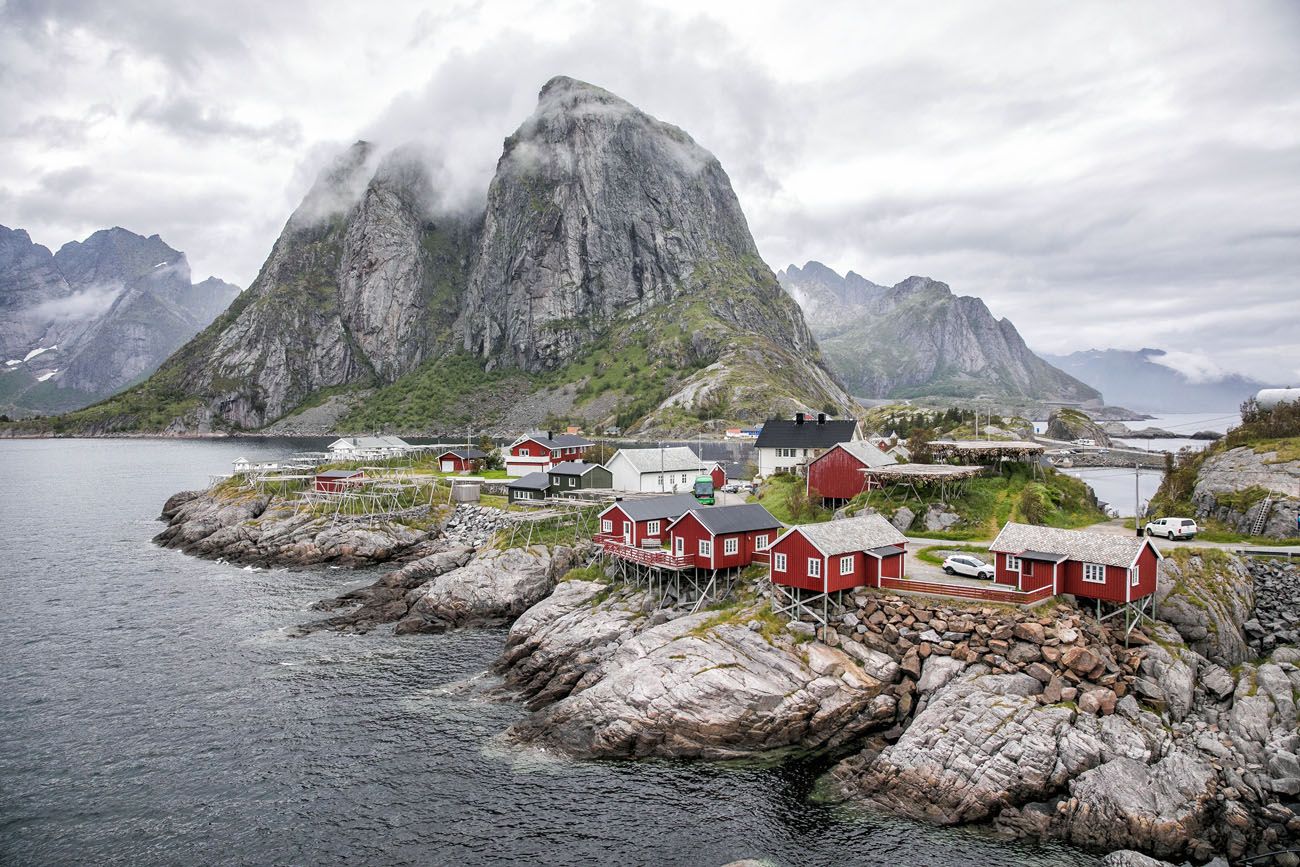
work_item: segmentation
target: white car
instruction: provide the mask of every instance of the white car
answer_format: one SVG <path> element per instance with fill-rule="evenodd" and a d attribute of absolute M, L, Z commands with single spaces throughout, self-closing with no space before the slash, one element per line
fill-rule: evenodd
<path fill-rule="evenodd" d="M 943 564 L 943 571 L 950 575 L 958 574 L 983 579 L 993 579 L 995 574 L 994 567 L 971 555 L 960 554 L 947 557 Z"/>
<path fill-rule="evenodd" d="M 1192 539 L 1199 531 L 1194 520 L 1183 518 L 1162 518 L 1155 521 L 1150 522 L 1145 525 L 1145 535 L 1150 536 L 1163 536 L 1168 539 Z"/>

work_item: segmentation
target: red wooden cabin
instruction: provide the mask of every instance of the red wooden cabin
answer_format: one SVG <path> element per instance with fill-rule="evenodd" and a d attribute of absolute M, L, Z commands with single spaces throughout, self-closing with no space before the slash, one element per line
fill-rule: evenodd
<path fill-rule="evenodd" d="M 1154 594 L 1160 554 L 1149 539 L 1131 536 L 1007 523 L 989 548 L 995 557 L 995 582 L 1026 591 L 1047 587 L 1055 594 L 1068 593 L 1078 597 L 1122 605 Z"/>
<path fill-rule="evenodd" d="M 696 569 L 729 569 L 746 567 L 754 561 L 756 554 L 765 560 L 768 547 L 784 526 L 762 506 L 757 504 L 738 505 L 697 508 L 687 512 L 671 524 L 668 529 L 671 550 L 674 556 L 692 558 Z"/>
<path fill-rule="evenodd" d="M 771 577 L 772 583 L 800 590 L 827 593 L 859 586 L 878 587 L 880 576 L 903 578 L 906 537 L 880 515 L 874 514 L 838 520 L 791 527 L 770 546 Z"/>
<path fill-rule="evenodd" d="M 438 464 L 442 472 L 468 472 L 474 470 L 476 463 L 483 460 L 487 455 L 483 451 L 473 448 L 459 448 L 446 450 L 438 456 Z"/>
<path fill-rule="evenodd" d="M 807 475 L 807 493 L 810 498 L 818 497 L 825 500 L 847 501 L 876 485 L 861 471 L 867 469 L 896 464 L 896 459 L 867 442 L 855 440 L 837 443 L 809 463 Z"/>
<path fill-rule="evenodd" d="M 360 487 L 365 478 L 364 473 L 360 470 L 330 470 L 315 474 L 314 491 L 324 493 L 337 493 L 352 488 Z"/>
<path fill-rule="evenodd" d="M 728 479 L 725 469 L 720 463 L 716 463 L 709 472 L 715 491 L 719 490 L 727 483 Z"/>
<path fill-rule="evenodd" d="M 535 471 L 547 471 L 557 463 L 584 459 L 587 450 L 595 443 L 583 437 L 571 434 L 553 434 L 548 432 L 527 434 L 520 437 L 510 446 L 506 460 L 507 472 L 517 475 Z"/>
<path fill-rule="evenodd" d="M 701 505 L 694 495 L 690 493 L 654 496 L 638 499 L 616 501 L 600 513 L 598 541 L 610 541 L 638 547 L 659 547 L 667 537 L 669 524 L 692 509 L 701 509 Z"/>

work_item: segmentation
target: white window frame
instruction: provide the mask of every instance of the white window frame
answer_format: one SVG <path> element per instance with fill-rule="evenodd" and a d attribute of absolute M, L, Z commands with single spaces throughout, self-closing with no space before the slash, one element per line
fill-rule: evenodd
<path fill-rule="evenodd" d="M 1088 563 L 1084 562 L 1082 569 L 1082 578 L 1083 582 L 1093 584 L 1106 584 L 1106 569 L 1105 565 L 1097 563 Z M 1100 570 L 1100 578 L 1088 576 L 1097 574 L 1097 570 Z"/>
<path fill-rule="evenodd" d="M 674 540 L 674 545 L 675 555 L 680 557 L 684 555 L 685 546 L 684 545 L 684 537 L 676 536 Z"/>
<path fill-rule="evenodd" d="M 1129 583 L 1130 587 L 1135 587 L 1139 585 L 1140 581 L 1140 573 L 1138 568 L 1134 567 L 1130 567 L 1128 570 L 1129 576 Z"/>
<path fill-rule="evenodd" d="M 735 537 L 732 537 L 724 539 L 724 556 L 729 555 L 736 555 L 739 551 L 739 539 Z"/>
<path fill-rule="evenodd" d="M 682 474 L 681 480 L 682 484 L 687 484 L 688 480 L 688 475 L 684 473 L 685 474 Z"/>
<path fill-rule="evenodd" d="M 702 540 L 704 539 L 698 541 L 698 554 L 702 557 L 712 557 L 712 544 L 711 540 Z"/>
<path fill-rule="evenodd" d="M 1019 572 L 1021 569 L 1021 562 L 1019 558 L 1013 555 L 1007 554 L 1005 556 L 1006 568 L 1010 571 L 1014 571 Z"/>
<path fill-rule="evenodd" d="M 607 534 L 611 534 L 613 531 L 613 523 L 612 519 L 602 519 L 602 533 Z"/>
<path fill-rule="evenodd" d="M 662 488 L 664 484 L 664 478 L 663 474 L 659 474 L 657 478 L 657 484 Z"/>
<path fill-rule="evenodd" d="M 787 555 L 783 553 L 777 553 L 773 555 L 773 571 L 783 573 L 787 571 Z"/>
<path fill-rule="evenodd" d="M 648 536 L 658 536 L 660 533 L 661 523 L 659 520 L 647 521 L 646 532 Z"/>
<path fill-rule="evenodd" d="M 840 556 L 840 576 L 855 574 L 855 559 L 853 555 Z"/>
<path fill-rule="evenodd" d="M 821 562 L 820 558 L 814 557 L 809 557 L 807 560 L 807 573 L 809 577 L 821 577 Z"/>
<path fill-rule="evenodd" d="M 573 477 L 569 477 L 568 482 L 568 487 L 575 487 L 576 483 L 576 479 Z"/>
<path fill-rule="evenodd" d="M 769 540 L 767 535 L 759 535 L 755 537 L 754 544 L 755 551 L 765 551 L 768 547 Z"/>

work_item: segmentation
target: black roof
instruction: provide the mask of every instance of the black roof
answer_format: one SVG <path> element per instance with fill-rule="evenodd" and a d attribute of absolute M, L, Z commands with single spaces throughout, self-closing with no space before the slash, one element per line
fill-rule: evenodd
<path fill-rule="evenodd" d="M 617 506 L 633 521 L 640 521 L 680 517 L 687 511 L 703 508 L 693 494 L 685 494 L 663 495 L 615 502 L 612 506 Z"/>
<path fill-rule="evenodd" d="M 905 553 L 902 547 L 887 545 L 869 549 L 867 553 L 869 553 L 881 558 Z"/>
<path fill-rule="evenodd" d="M 600 464 L 583 462 L 569 461 L 565 461 L 553 466 L 548 472 L 554 474 L 582 476 L 593 469 L 601 466 Z"/>
<path fill-rule="evenodd" d="M 838 443 L 852 440 L 856 427 L 856 421 L 852 419 L 836 420 L 828 420 L 819 424 L 814 417 L 801 422 L 787 419 L 773 419 L 765 422 L 755 444 L 755 448 L 828 448 Z"/>
<path fill-rule="evenodd" d="M 581 446 L 590 446 L 594 444 L 592 441 L 580 436 L 569 434 L 553 434 L 549 436 L 544 432 L 535 432 L 524 435 L 521 439 L 531 439 L 553 448 L 559 448 Z"/>
<path fill-rule="evenodd" d="M 460 449 L 449 449 L 440 453 L 439 457 L 447 454 L 451 454 L 459 458 L 472 460 L 486 457 L 486 453 L 480 450 L 473 448 L 466 449 L 461 447 Z"/>
<path fill-rule="evenodd" d="M 766 508 L 758 504 L 741 504 L 739 505 L 707 507 L 691 510 L 698 521 L 714 535 L 728 534 L 784 527 Z"/>
<path fill-rule="evenodd" d="M 747 471 L 745 464 L 733 462 L 722 462 L 722 466 L 729 482 L 738 480 L 749 481 L 753 475 L 753 471 Z"/>
<path fill-rule="evenodd" d="M 550 488 L 550 483 L 548 475 L 542 472 L 534 472 L 526 475 L 509 483 L 507 487 L 510 489 L 544 490 Z"/>

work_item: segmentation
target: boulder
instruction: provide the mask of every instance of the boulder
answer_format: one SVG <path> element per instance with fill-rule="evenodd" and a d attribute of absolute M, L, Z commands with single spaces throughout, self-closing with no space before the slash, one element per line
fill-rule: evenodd
<path fill-rule="evenodd" d="M 890 519 L 890 523 L 901 532 L 907 532 L 916 518 L 916 513 L 904 505 L 896 510 Z"/>
<path fill-rule="evenodd" d="M 1253 581 L 1241 558 L 1218 550 L 1179 548 L 1162 560 L 1157 575 L 1156 608 L 1158 619 L 1172 625 L 1191 649 L 1215 663 L 1230 668 L 1252 657 L 1243 628 L 1255 604 Z"/>
<path fill-rule="evenodd" d="M 438 632 L 451 628 L 509 623 L 550 593 L 559 574 L 567 572 L 573 561 L 573 549 L 561 546 L 551 549 L 544 546 L 534 546 L 528 549 L 516 548 L 489 552 L 470 561 L 464 566 L 439 575 L 412 593 L 410 613 L 397 624 L 396 631 L 400 634 L 419 632 Z"/>

